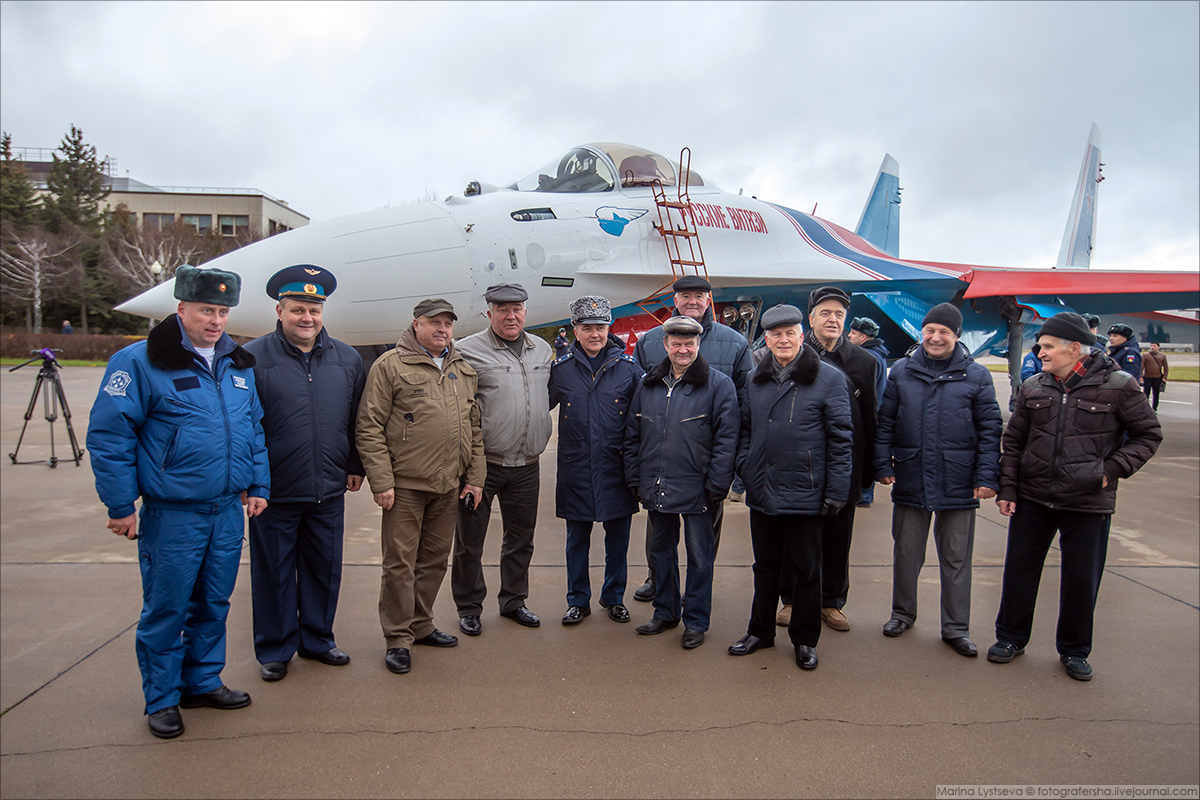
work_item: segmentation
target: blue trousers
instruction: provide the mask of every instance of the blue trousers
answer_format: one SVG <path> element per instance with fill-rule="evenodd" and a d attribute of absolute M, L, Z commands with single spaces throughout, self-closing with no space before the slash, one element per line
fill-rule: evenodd
<path fill-rule="evenodd" d="M 219 689 L 226 658 L 226 621 L 237 574 L 244 530 L 242 507 L 236 494 L 206 506 L 173 507 L 168 504 L 142 506 L 138 548 L 143 590 L 143 606 L 136 634 L 136 652 L 142 676 L 147 715 L 179 703 L 181 694 L 200 694 Z"/>
<path fill-rule="evenodd" d="M 655 609 L 654 618 L 666 621 L 683 620 L 686 629 L 704 632 L 708 630 L 710 620 L 715 552 L 715 540 L 713 528 L 714 513 L 666 514 L 652 510 L 648 512 L 652 530 L 650 549 L 652 572 L 657 586 L 653 604 Z M 679 591 L 678 547 L 682 515 L 687 562 L 687 576 L 682 600 Z"/>
<path fill-rule="evenodd" d="M 344 511 L 344 494 L 320 503 L 271 503 L 263 513 L 249 522 L 255 655 L 260 663 L 289 661 L 297 651 L 306 656 L 321 654 L 336 646 L 332 628 L 337 607 L 342 569 Z"/>
<path fill-rule="evenodd" d="M 608 606 L 622 604 L 627 580 L 627 554 L 631 527 L 632 515 L 601 522 L 605 532 L 605 565 L 604 578 L 600 600 Z M 589 606 L 591 595 L 589 569 L 590 536 L 594 521 L 566 520 L 567 538 L 566 543 L 567 589 L 567 602 L 569 606 Z"/>

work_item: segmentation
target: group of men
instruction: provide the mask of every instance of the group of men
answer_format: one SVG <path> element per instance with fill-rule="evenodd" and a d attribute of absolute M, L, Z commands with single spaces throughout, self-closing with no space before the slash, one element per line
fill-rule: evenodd
<path fill-rule="evenodd" d="M 379 607 L 387 670 L 409 673 L 413 646 L 454 647 L 459 638 L 435 627 L 432 607 L 448 570 L 462 634 L 480 636 L 486 588 L 481 557 L 494 501 L 501 516 L 499 612 L 520 626 L 537 628 L 541 621 L 527 606 L 542 456 L 559 410 L 555 514 L 566 522 L 567 606 L 561 624 L 576 625 L 592 613 L 588 557 L 593 524 L 604 527 L 606 564 L 598 604 L 615 623 L 631 621 L 624 600 L 632 516 L 646 508 L 649 576 L 635 597 L 653 602 L 653 617 L 636 632 L 653 636 L 683 624 L 682 648 L 698 648 L 708 631 L 723 504 L 737 475 L 744 482 L 754 554 L 754 596 L 746 635 L 727 649 L 740 657 L 773 645 L 776 626 L 786 625 L 798 667 L 814 669 L 821 625 L 844 632 L 854 511 L 876 479 L 893 487 L 894 607 L 884 635 L 900 636 L 916 621 L 916 587 L 932 519 L 942 575 L 942 639 L 964 656 L 978 653 L 969 636 L 971 553 L 978 500 L 997 496 L 1002 513 L 1013 516 L 993 661 L 1006 662 L 1024 651 L 1042 562 L 1055 531 L 1062 533 L 1064 572 L 1058 646 L 1069 675 L 1090 678 L 1091 619 L 1118 479 L 1132 474 L 1153 454 L 1162 433 L 1142 393 L 1092 341 L 1083 320 L 1070 313 L 1049 320 L 1038 338 L 1044 374 L 1023 384 L 1001 448 L 1001 419 L 989 373 L 959 343 L 963 316 L 948 302 L 929 310 L 918 342 L 885 376 L 877 325 L 860 317 L 846 331 L 850 297 L 834 286 L 812 291 L 806 314 L 787 304 L 762 314 L 765 346 L 753 354 L 746 338 L 714 320 L 709 282 L 694 274 L 675 282 L 673 316 L 640 338 L 631 356 L 610 330 L 612 311 L 604 296 L 581 296 L 569 305 L 574 338 L 556 358 L 547 342 L 524 332 L 527 292 L 515 283 L 486 289 L 488 328 L 454 342 L 455 309 L 440 297 L 421 300 L 399 341 L 365 372 L 357 352 L 324 331 L 322 312 L 337 280 L 322 266 L 298 265 L 279 270 L 265 286 L 280 318 L 274 332 L 239 347 L 223 330 L 242 288 L 236 273 L 184 266 L 176 270 L 177 313 L 111 359 L 89 421 L 88 446 L 111 531 L 138 541 L 145 597 L 136 641 L 150 731 L 163 739 L 184 733 L 180 707 L 242 708 L 251 697 L 224 685 L 225 623 L 241 550 L 244 504 L 249 523 L 255 653 L 265 681 L 283 680 L 294 655 L 338 667 L 351 661 L 332 635 L 341 577 L 344 494 L 367 484 L 381 512 L 382 567 Z M 686 583 L 680 584 L 678 546 L 682 527 L 687 561 Z"/>

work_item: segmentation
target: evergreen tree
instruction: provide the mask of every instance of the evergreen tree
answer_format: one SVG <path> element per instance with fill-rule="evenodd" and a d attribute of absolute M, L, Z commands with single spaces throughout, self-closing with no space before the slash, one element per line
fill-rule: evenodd
<path fill-rule="evenodd" d="M 73 125 L 54 155 L 47 183 L 48 195 L 43 198 L 43 220 L 48 232 L 74 236 L 83 242 L 76 252 L 76 275 L 73 284 L 77 291 L 81 333 L 89 333 L 89 309 L 104 322 L 112 317 L 111 307 L 118 301 L 118 284 L 103 267 L 101 241 L 105 213 L 100 205 L 110 194 L 110 185 L 106 170 L 107 160 L 99 162 L 95 147 L 84 142 L 82 130 Z"/>
<path fill-rule="evenodd" d="M 39 204 L 35 189 L 22 162 L 13 157 L 11 145 L 11 134 L 4 132 L 0 141 L 3 159 L 0 163 L 0 220 L 18 231 L 27 229 L 38 221 Z"/>

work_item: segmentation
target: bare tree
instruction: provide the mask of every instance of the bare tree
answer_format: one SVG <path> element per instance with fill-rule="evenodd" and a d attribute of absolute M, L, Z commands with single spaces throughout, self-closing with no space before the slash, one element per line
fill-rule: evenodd
<path fill-rule="evenodd" d="M 29 304 L 32 310 L 33 332 L 40 333 L 42 326 L 42 303 L 48 293 L 61 286 L 77 267 L 76 260 L 67 256 L 82 243 L 81 237 L 71 233 L 56 234 L 37 228 L 20 230 L 6 222 L 0 234 L 0 275 L 3 279 L 4 293 L 13 300 Z"/>
<path fill-rule="evenodd" d="M 182 264 L 197 265 L 211 258 L 215 247 L 220 247 L 211 235 L 200 234 L 190 225 L 178 221 L 161 231 L 142 226 L 114 226 L 117 230 L 107 239 L 104 259 L 108 268 L 127 291 L 141 292 L 173 276 L 176 268 Z M 160 273 L 153 272 L 157 263 Z"/>

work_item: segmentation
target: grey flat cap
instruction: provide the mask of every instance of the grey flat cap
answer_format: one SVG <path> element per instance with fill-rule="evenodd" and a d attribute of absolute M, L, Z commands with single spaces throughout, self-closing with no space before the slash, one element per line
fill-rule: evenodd
<path fill-rule="evenodd" d="M 698 321 L 689 317 L 683 316 L 674 316 L 663 322 L 663 330 L 665 334 L 680 336 L 699 336 L 703 334 L 703 325 Z"/>
<path fill-rule="evenodd" d="M 612 320 L 611 308 L 608 300 L 601 296 L 583 296 L 573 301 L 570 305 L 571 324 L 611 324 Z"/>
<path fill-rule="evenodd" d="M 507 283 L 488 287 L 485 293 L 485 300 L 489 303 L 496 304 L 524 302 L 528 299 L 528 292 L 519 284 L 507 284 Z"/>
<path fill-rule="evenodd" d="M 787 304 L 780 304 L 768 309 L 761 318 L 761 324 L 764 330 L 769 330 L 781 326 L 802 324 L 804 317 L 801 311 L 797 307 Z"/>
<path fill-rule="evenodd" d="M 442 313 L 449 313 L 453 319 L 457 320 L 458 318 L 454 311 L 452 304 L 441 298 L 428 298 L 419 302 L 414 309 L 414 318 L 419 317 L 428 317 L 435 316 Z"/>
<path fill-rule="evenodd" d="M 675 281 L 672 286 L 674 291 L 698 290 L 711 291 L 711 285 L 709 281 L 698 275 L 687 275 Z"/>

